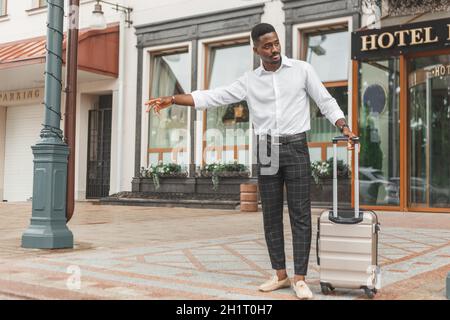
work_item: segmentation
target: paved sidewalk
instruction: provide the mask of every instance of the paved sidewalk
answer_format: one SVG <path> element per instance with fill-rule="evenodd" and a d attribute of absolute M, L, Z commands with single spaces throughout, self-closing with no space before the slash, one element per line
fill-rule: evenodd
<path fill-rule="evenodd" d="M 291 288 L 263 294 L 257 290 L 258 285 L 272 275 L 263 233 L 261 213 L 242 213 L 238 211 L 176 208 L 160 208 L 95 205 L 87 202 L 77 202 L 74 217 L 68 225 L 75 237 L 75 248 L 70 250 L 48 250 L 24 249 L 20 247 L 21 235 L 28 226 L 31 215 L 31 203 L 0 203 L 0 299 L 276 299 L 297 300 Z M 378 212 L 382 230 L 380 235 L 379 256 L 382 268 L 382 288 L 374 299 L 445 299 L 445 278 L 450 269 L 450 214 Z M 308 281 L 316 299 L 366 299 L 362 290 L 336 290 L 332 295 L 324 296 L 320 291 L 315 251 L 316 216 L 323 210 L 315 209 L 313 213 L 313 234 Z M 289 275 L 293 276 L 293 268 L 290 225 L 286 211 L 285 218 L 286 252 Z"/>

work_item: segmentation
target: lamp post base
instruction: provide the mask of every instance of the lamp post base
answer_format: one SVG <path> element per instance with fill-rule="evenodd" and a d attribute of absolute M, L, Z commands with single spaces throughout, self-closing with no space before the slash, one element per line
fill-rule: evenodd
<path fill-rule="evenodd" d="M 22 247 L 25 248 L 48 249 L 52 249 L 73 248 L 73 235 L 71 231 L 67 228 L 64 220 L 64 223 L 58 226 L 52 224 L 52 226 L 48 225 L 44 225 L 40 226 L 32 223 L 22 236 Z"/>
<path fill-rule="evenodd" d="M 69 151 L 68 147 L 64 143 L 56 144 L 51 144 L 39 143 L 32 147 L 34 158 L 34 170 L 32 212 L 31 222 L 28 228 L 24 233 L 22 237 L 22 248 L 29 248 L 52 249 L 65 248 L 73 248 L 73 235 L 66 225 L 66 196 L 67 174 L 67 158 Z"/>

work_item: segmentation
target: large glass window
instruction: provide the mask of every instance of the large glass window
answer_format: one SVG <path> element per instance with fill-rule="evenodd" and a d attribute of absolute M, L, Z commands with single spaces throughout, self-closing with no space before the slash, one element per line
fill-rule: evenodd
<path fill-rule="evenodd" d="M 243 164 L 249 165 L 249 113 L 246 101 L 236 103 L 206 110 L 206 116 L 204 158 L 205 163 L 211 163 L 215 162 L 228 163 L 236 161 Z M 249 42 L 243 44 L 224 46 L 209 46 L 207 77 L 208 88 L 216 88 L 225 85 L 229 85 L 245 73 L 246 71 L 251 70 L 253 63 L 253 57 Z"/>
<path fill-rule="evenodd" d="M 346 116 L 348 115 L 348 64 L 350 60 L 349 53 L 349 34 L 346 26 L 343 27 L 335 26 L 326 31 L 314 32 L 305 33 L 303 39 L 303 56 L 306 62 L 310 63 L 332 96 L 334 97 Z M 340 134 L 336 127 L 327 119 L 322 114 L 313 100 L 310 100 L 311 120 L 311 129 L 308 133 L 308 140 L 310 143 L 311 160 L 326 160 L 324 157 L 328 158 L 332 156 L 331 139 Z M 339 148 L 341 154 L 345 153 L 344 148 Z M 342 157 L 343 161 L 347 161 L 347 157 Z"/>
<path fill-rule="evenodd" d="M 409 63 L 409 146 L 410 153 L 409 162 L 409 204 L 414 207 L 450 207 L 450 167 L 448 159 L 448 155 L 450 148 L 450 55 L 435 56 L 412 59 Z"/>
<path fill-rule="evenodd" d="M 0 16 L 6 15 L 7 13 L 6 7 L 7 5 L 7 1 L 5 0 L 0 0 Z"/>
<path fill-rule="evenodd" d="M 160 161 L 167 163 L 175 162 L 185 167 L 189 162 L 187 151 L 188 137 L 188 108 L 183 106 L 174 106 L 161 110 L 159 115 L 149 112 L 149 141 L 148 158 L 149 164 L 154 164 Z M 191 86 L 190 79 L 191 75 L 190 64 L 190 58 L 187 52 L 178 52 L 173 54 L 156 55 L 152 57 L 151 88 L 151 97 L 168 96 L 179 94 L 187 93 L 191 91 Z"/>
<path fill-rule="evenodd" d="M 340 81 L 348 79 L 348 64 L 350 60 L 349 43 L 349 34 L 347 30 L 342 30 L 340 31 L 323 32 L 316 34 L 308 34 L 306 37 L 306 61 L 312 65 L 318 74 L 320 79 L 324 82 Z"/>
<path fill-rule="evenodd" d="M 361 145 L 360 160 L 360 196 L 361 204 L 368 205 L 399 205 L 400 165 L 400 158 L 399 95 L 400 91 L 399 82 L 399 60 L 393 59 L 365 62 L 360 63 L 359 76 L 359 132 Z"/>

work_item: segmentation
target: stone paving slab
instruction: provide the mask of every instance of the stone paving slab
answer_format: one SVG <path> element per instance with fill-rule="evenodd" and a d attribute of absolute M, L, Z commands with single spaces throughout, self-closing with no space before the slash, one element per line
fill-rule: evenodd
<path fill-rule="evenodd" d="M 269 293 L 259 292 L 256 287 L 272 275 L 262 228 L 261 213 L 243 213 L 235 211 L 175 208 L 152 208 L 101 206 L 86 203 L 77 203 L 74 219 L 68 224 L 75 237 L 75 249 L 52 250 L 24 249 L 20 247 L 20 239 L 29 222 L 31 209 L 30 204 L 0 204 L 0 299 L 203 299 L 270 300 L 275 299 L 296 300 L 293 290 L 289 288 Z M 378 212 L 382 227 L 379 242 L 379 257 L 382 270 L 382 288 L 374 299 L 445 299 L 445 278 L 450 269 L 450 215 Z M 313 219 L 313 236 L 307 281 L 317 300 L 341 300 L 366 299 L 362 290 L 338 289 L 327 297 L 320 292 L 319 273 L 315 253 L 316 219 Z M 288 273 L 293 276 L 291 234 L 287 212 L 285 218 L 286 253 Z M 314 216 L 323 210 L 315 209 Z"/>

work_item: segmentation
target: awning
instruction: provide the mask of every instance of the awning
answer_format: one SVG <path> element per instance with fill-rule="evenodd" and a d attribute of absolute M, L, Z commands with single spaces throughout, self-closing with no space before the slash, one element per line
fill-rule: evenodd
<path fill-rule="evenodd" d="M 46 54 L 45 46 L 46 40 L 44 36 L 39 38 L 30 39 L 4 44 L 0 44 L 0 69 L 8 68 L 12 68 L 18 66 L 30 64 L 41 63 L 45 63 L 45 52 Z"/>
<path fill-rule="evenodd" d="M 118 77 L 119 35 L 119 26 L 115 23 L 104 30 L 91 30 L 87 29 L 79 31 L 78 64 L 78 69 L 107 76 Z M 28 39 L 2 44 L 0 44 L 0 69 L 8 69 L 28 65 L 45 63 L 46 48 L 45 50 L 46 36 L 36 38 Z M 63 57 L 64 63 L 66 58 L 66 35 L 65 33 L 63 45 Z"/>

